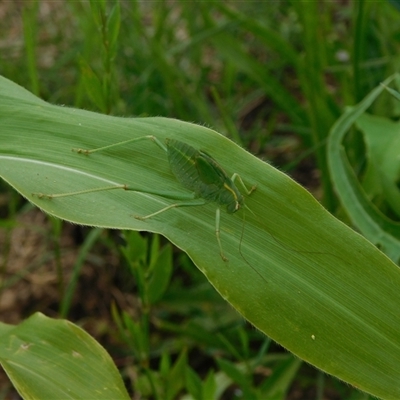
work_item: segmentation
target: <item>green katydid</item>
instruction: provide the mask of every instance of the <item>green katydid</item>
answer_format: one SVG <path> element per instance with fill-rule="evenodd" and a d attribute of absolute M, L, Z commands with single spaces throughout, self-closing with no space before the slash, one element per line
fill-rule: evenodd
<path fill-rule="evenodd" d="M 241 177 L 236 173 L 230 178 L 217 161 L 208 154 L 185 143 L 174 139 L 166 139 L 165 144 L 154 136 L 143 136 L 92 150 L 72 149 L 74 151 L 88 155 L 95 152 L 130 143 L 143 140 L 151 140 L 167 153 L 170 168 L 177 181 L 192 193 L 191 197 L 179 198 L 154 191 L 134 189 L 124 185 L 80 191 L 79 192 L 51 195 L 38 195 L 42 197 L 53 198 L 119 188 L 152 194 L 184 201 L 178 201 L 146 216 L 135 216 L 136 219 L 145 220 L 153 217 L 173 208 L 184 206 L 199 206 L 209 202 L 217 203 L 215 226 L 215 232 L 221 257 L 224 261 L 228 260 L 223 251 L 220 236 L 220 207 L 225 206 L 228 213 L 234 213 L 245 206 L 243 196 L 235 184 L 236 179 L 240 184 L 248 196 L 256 189 L 256 185 L 248 190 Z"/>

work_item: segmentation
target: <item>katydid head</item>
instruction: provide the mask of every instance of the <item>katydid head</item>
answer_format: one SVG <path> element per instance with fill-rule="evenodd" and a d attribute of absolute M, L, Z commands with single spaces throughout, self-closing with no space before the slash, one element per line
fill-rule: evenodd
<path fill-rule="evenodd" d="M 244 198 L 238 189 L 231 180 L 225 182 L 224 188 L 225 190 L 221 193 L 220 200 L 221 204 L 226 204 L 226 209 L 228 213 L 234 213 L 244 206 Z"/>
<path fill-rule="evenodd" d="M 240 192 L 236 195 L 238 196 L 232 196 L 230 199 L 229 203 L 227 203 L 226 208 L 227 212 L 230 213 L 234 213 L 244 206 L 244 199 Z"/>

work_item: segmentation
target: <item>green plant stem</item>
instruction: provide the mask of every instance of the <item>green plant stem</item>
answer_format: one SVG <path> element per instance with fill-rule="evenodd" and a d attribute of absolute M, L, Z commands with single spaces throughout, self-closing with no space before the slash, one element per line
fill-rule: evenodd
<path fill-rule="evenodd" d="M 23 6 L 23 11 L 22 15 L 23 21 L 23 28 L 24 38 L 26 57 L 26 63 L 30 80 L 30 84 L 31 90 L 35 95 L 39 95 L 40 90 L 38 72 L 37 66 L 36 49 L 37 20 L 36 20 L 38 9 L 39 4 L 37 0 L 32 0 L 31 2 L 27 2 L 28 4 Z"/>
<path fill-rule="evenodd" d="M 59 314 L 61 318 L 65 318 L 68 314 L 70 309 L 73 296 L 75 292 L 78 279 L 88 253 L 100 236 L 103 231 L 103 229 L 96 228 L 91 230 L 80 249 L 79 254 L 73 268 L 71 279 L 67 287 L 64 295 L 60 304 Z"/>
<path fill-rule="evenodd" d="M 363 58 L 365 50 L 365 26 L 366 22 L 365 15 L 366 17 L 365 8 L 365 0 L 360 0 L 353 3 L 354 17 L 354 25 L 353 56 L 352 61 L 353 71 L 354 93 L 354 99 L 356 104 L 362 99 L 363 95 L 361 85 L 361 78 L 362 74 L 360 68 Z"/>

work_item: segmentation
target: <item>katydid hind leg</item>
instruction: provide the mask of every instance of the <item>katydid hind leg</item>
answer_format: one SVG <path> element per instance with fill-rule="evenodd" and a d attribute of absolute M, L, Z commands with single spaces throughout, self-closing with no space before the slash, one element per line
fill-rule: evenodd
<path fill-rule="evenodd" d="M 218 207 L 216 210 L 215 230 L 215 232 L 219 248 L 220 252 L 220 255 L 223 261 L 227 263 L 228 259 L 224 254 L 222 247 L 220 236 L 220 210 Z"/>
<path fill-rule="evenodd" d="M 111 186 L 101 187 L 92 189 L 88 189 L 79 191 L 62 193 L 50 194 L 36 193 L 32 193 L 32 196 L 36 196 L 40 199 L 51 199 L 63 197 L 67 197 L 72 196 L 85 194 L 102 191 L 107 191 L 117 189 L 131 190 L 129 189 L 128 189 L 127 185 L 113 185 Z"/>
<path fill-rule="evenodd" d="M 195 199 L 197 200 L 181 202 L 171 204 L 157 211 L 145 216 L 140 216 L 136 215 L 133 217 L 139 220 L 146 220 L 162 213 L 169 210 L 170 209 L 180 207 L 197 206 L 201 206 L 205 204 L 205 201 L 202 199 Z"/>

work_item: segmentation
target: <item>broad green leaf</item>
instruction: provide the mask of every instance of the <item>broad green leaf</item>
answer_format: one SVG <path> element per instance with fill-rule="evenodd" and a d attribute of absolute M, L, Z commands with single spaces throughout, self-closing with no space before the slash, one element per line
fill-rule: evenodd
<path fill-rule="evenodd" d="M 356 125 L 363 133 L 368 151 L 368 167 L 369 175 L 374 174 L 376 179 L 381 187 L 384 197 L 396 213 L 400 216 L 400 192 L 398 186 L 400 168 L 398 155 L 400 152 L 400 126 L 399 122 L 392 121 L 386 118 L 364 114 L 357 120 Z"/>
<path fill-rule="evenodd" d="M 112 360 L 105 350 L 90 336 L 80 328 L 66 320 L 54 320 L 37 313 L 17 326 L 0 324 L 0 363 L 13 383 L 20 395 L 25 399 L 115 399 L 129 399 L 122 380 Z"/>
<path fill-rule="evenodd" d="M 309 193 L 284 174 L 254 157 L 224 137 L 204 127 L 165 118 L 119 118 L 47 104 L 6 79 L 0 79 L 0 176 L 33 203 L 50 214 L 80 224 L 121 229 L 145 230 L 160 233 L 186 252 L 223 297 L 256 327 L 304 360 L 372 394 L 386 398 L 399 398 L 400 346 L 399 334 L 400 272 L 397 266 L 365 239 L 329 214 Z M 130 144 L 87 155 L 73 153 L 72 148 L 96 148 L 143 135 L 156 135 L 161 141 L 167 138 L 178 139 L 209 153 L 231 174 L 238 172 L 247 185 L 257 184 L 257 190 L 245 200 L 252 213 L 247 212 L 242 240 L 243 210 L 233 214 L 221 213 L 221 242 L 229 263 L 221 259 L 215 235 L 215 203 L 200 207 L 184 207 L 170 210 L 145 221 L 136 220 L 133 215 L 146 215 L 173 203 L 169 199 L 140 192 L 154 190 L 184 195 L 189 194 L 174 178 L 170 172 L 165 153 L 149 141 Z M 137 192 L 118 189 L 50 199 L 38 197 L 32 193 L 56 194 L 122 184 L 137 188 Z"/>
<path fill-rule="evenodd" d="M 384 215 L 370 202 L 357 179 L 354 172 L 351 167 L 344 150 L 343 143 L 346 134 L 351 127 L 357 120 L 368 108 L 385 88 L 384 84 L 375 89 L 361 102 L 356 106 L 350 109 L 335 123 L 330 133 L 328 144 L 328 163 L 334 186 L 342 204 L 354 225 L 373 243 L 380 246 L 385 253 L 393 260 L 398 262 L 400 257 L 400 224 L 391 220 Z M 385 82 L 386 85 L 394 78 L 390 77 Z"/>

